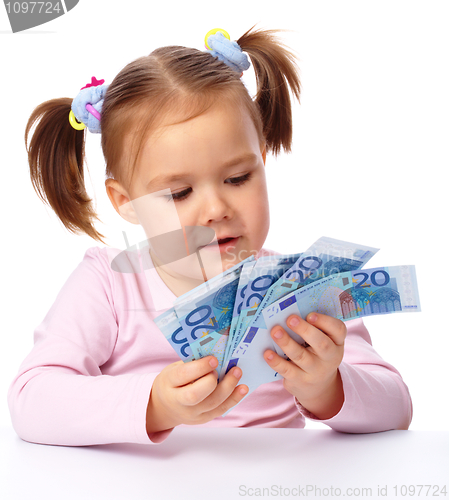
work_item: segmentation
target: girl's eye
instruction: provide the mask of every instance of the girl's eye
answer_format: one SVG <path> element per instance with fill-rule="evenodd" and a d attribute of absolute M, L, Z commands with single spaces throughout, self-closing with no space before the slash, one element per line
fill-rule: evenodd
<path fill-rule="evenodd" d="M 184 190 L 176 193 L 172 193 L 171 195 L 166 195 L 167 201 L 173 201 L 171 200 L 179 201 L 184 199 L 189 195 L 192 190 L 191 188 L 188 188 Z"/>
<path fill-rule="evenodd" d="M 236 186 L 240 186 L 242 185 L 250 179 L 251 175 L 251 173 L 248 173 L 244 175 L 239 177 L 236 177 L 228 179 L 229 183 Z"/>
<path fill-rule="evenodd" d="M 188 188 L 179 192 L 173 193 L 170 195 L 166 195 L 167 201 L 181 201 L 187 198 L 188 195 L 192 192 L 192 188 Z M 242 176 L 227 179 L 227 182 L 232 185 L 237 187 L 242 185 L 250 179 L 252 173 L 248 173 Z"/>

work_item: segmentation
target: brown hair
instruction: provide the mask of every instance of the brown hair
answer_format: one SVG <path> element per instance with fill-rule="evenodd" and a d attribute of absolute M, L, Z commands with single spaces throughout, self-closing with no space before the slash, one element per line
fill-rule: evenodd
<path fill-rule="evenodd" d="M 300 101 L 300 81 L 294 55 L 275 38 L 276 30 L 256 30 L 252 28 L 236 42 L 249 55 L 256 75 L 257 93 L 253 101 L 237 72 L 207 52 L 176 46 L 163 47 L 130 63 L 114 78 L 106 92 L 101 113 L 101 142 L 106 164 L 106 174 L 125 186 L 130 182 L 145 136 L 170 112 L 182 110 L 181 122 L 199 115 L 216 102 L 217 97 L 230 99 L 233 103 L 246 107 L 258 133 L 261 143 L 265 143 L 267 150 L 277 155 L 281 149 L 290 152 L 292 139 L 292 116 L 290 92 Z M 62 98 L 44 102 L 35 109 L 28 120 L 25 135 L 32 183 L 35 190 L 42 200 L 50 205 L 66 228 L 73 233 L 83 232 L 102 243 L 104 236 L 96 231 L 91 221 L 98 218 L 85 191 L 83 170 L 85 131 L 74 130 L 68 120 L 72 99 Z M 124 141 L 132 136 L 133 161 L 130 168 L 124 168 Z M 38 122 L 28 147 L 28 135 L 35 122 Z"/>

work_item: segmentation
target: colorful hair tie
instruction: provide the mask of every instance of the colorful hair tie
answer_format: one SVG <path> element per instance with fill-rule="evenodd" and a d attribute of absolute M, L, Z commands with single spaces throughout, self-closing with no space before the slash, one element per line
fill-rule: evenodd
<path fill-rule="evenodd" d="M 250 67 L 250 63 L 246 54 L 242 52 L 242 50 L 236 41 L 231 41 L 228 33 L 224 30 L 218 28 L 209 31 L 206 35 L 205 40 L 206 47 L 213 57 L 217 57 L 218 59 L 226 64 L 236 72 L 241 73 Z"/>
<path fill-rule="evenodd" d="M 76 130 L 82 130 L 86 128 L 86 125 L 83 123 L 78 121 L 75 116 L 72 110 L 71 110 L 69 114 L 69 121 L 72 127 Z"/>
<path fill-rule="evenodd" d="M 208 41 L 209 36 L 214 35 L 218 32 L 220 32 L 229 40 L 230 40 L 230 36 L 228 32 L 224 30 L 219 28 L 216 28 L 211 30 L 206 34 L 205 39 L 205 48 L 209 50 L 210 51 L 214 50 L 209 46 Z"/>
<path fill-rule="evenodd" d="M 86 104 L 86 110 L 91 114 L 99 121 L 100 121 L 101 117 L 100 113 L 90 104 Z"/>
<path fill-rule="evenodd" d="M 69 121 L 72 127 L 78 130 L 83 130 L 86 126 L 91 133 L 101 133 L 100 121 L 101 117 L 101 111 L 104 99 L 108 86 L 103 84 L 105 80 L 98 80 L 92 76 L 91 82 L 82 88 L 73 101 L 71 107 L 71 111 L 69 114 Z"/>

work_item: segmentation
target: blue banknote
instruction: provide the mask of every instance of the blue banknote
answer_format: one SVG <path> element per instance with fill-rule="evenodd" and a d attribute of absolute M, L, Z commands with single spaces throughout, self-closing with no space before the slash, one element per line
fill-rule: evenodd
<path fill-rule="evenodd" d="M 238 318 L 232 331 L 229 337 L 223 368 L 226 373 L 232 366 L 228 366 L 228 360 L 231 353 L 240 342 L 244 333 L 249 325 L 252 321 L 255 314 L 266 293 L 274 282 L 275 282 L 297 261 L 301 254 L 295 254 L 291 255 L 276 255 L 259 258 L 257 262 L 254 266 L 249 277 L 245 292 L 242 300 Z"/>
<path fill-rule="evenodd" d="M 261 311 L 270 304 L 289 293 L 299 288 L 333 274 L 360 269 L 374 256 L 378 249 L 326 237 L 321 237 L 298 258 L 296 262 L 269 288 L 259 306 L 247 328 L 261 316 Z M 245 316 L 245 310 L 241 313 Z"/>
<path fill-rule="evenodd" d="M 222 366 L 229 333 L 237 290 L 241 271 L 245 263 L 253 261 L 255 256 L 251 256 L 223 273 L 178 298 L 173 305 L 180 324 L 190 346 L 193 358 L 198 359 L 210 355 L 214 355 L 218 361 L 217 373 L 220 374 Z"/>
<path fill-rule="evenodd" d="M 233 344 L 233 339 L 246 291 L 252 270 L 257 261 L 255 259 L 245 263 L 242 267 L 239 279 L 235 300 L 228 340 L 226 346 L 220 374 L 220 380 L 224 375 L 223 371 L 230 349 Z"/>
<path fill-rule="evenodd" d="M 311 312 L 321 313 L 345 321 L 374 315 L 404 312 L 421 312 L 415 266 L 405 265 L 404 266 L 384 267 L 353 271 L 327 277 L 313 284 L 304 287 L 293 292 L 272 304 L 262 311 L 268 332 L 277 324 L 285 324 L 286 330 L 290 336 L 300 343 L 304 342 L 286 326 L 286 320 L 292 313 L 304 318 Z M 278 353 L 282 353 L 275 343 L 273 344 Z"/>
<path fill-rule="evenodd" d="M 193 359 L 192 352 L 186 336 L 179 322 L 174 307 L 159 316 L 154 321 L 163 334 L 164 336 L 182 360 L 187 362 Z"/>

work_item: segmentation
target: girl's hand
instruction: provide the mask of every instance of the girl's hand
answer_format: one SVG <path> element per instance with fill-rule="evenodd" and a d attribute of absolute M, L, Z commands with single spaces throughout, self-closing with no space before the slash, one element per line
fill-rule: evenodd
<path fill-rule="evenodd" d="M 218 385 L 216 369 L 218 365 L 217 359 L 211 355 L 201 359 L 185 363 L 181 361 L 171 364 L 164 368 L 154 381 L 147 409 L 147 433 L 170 429 L 180 424 L 196 425 L 207 422 L 223 414 L 243 399 L 248 391 L 247 385 L 237 386 L 242 374 L 240 368 L 236 367 L 230 370 Z"/>
<path fill-rule="evenodd" d="M 307 348 L 295 342 L 281 326 L 272 327 L 271 334 L 272 338 L 287 356 L 289 360 L 284 359 L 272 350 L 267 350 L 264 354 L 264 358 L 270 367 L 284 377 L 284 387 L 309 411 L 321 420 L 331 418 L 339 412 L 344 401 L 344 396 L 342 383 L 338 368 L 343 358 L 345 337 L 347 332 L 345 324 L 339 320 L 319 313 L 310 313 L 305 320 L 295 315 L 290 316 L 287 321 L 289 328 L 300 336 L 309 344 Z"/>

